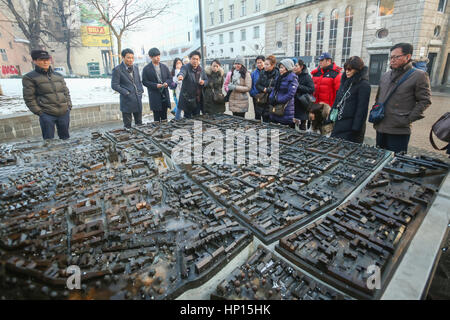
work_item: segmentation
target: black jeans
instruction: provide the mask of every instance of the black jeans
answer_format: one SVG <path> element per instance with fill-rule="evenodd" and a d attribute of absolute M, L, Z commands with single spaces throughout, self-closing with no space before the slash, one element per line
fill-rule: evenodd
<path fill-rule="evenodd" d="M 403 152 L 407 152 L 410 136 L 409 134 L 402 134 L 402 135 L 382 133 L 377 131 L 376 139 L 376 143 L 377 147 L 392 151 L 396 153 Z"/>
<path fill-rule="evenodd" d="M 127 128 L 131 128 L 132 123 L 132 119 L 134 116 L 135 124 L 136 125 L 141 125 L 142 123 L 142 112 L 130 113 L 126 113 L 122 112 L 123 118 L 124 127 Z"/>
<path fill-rule="evenodd" d="M 245 112 L 233 112 L 233 116 L 235 116 L 245 118 Z"/>
<path fill-rule="evenodd" d="M 167 120 L 167 109 L 163 109 L 165 110 L 157 111 L 153 111 L 154 122 L 160 122 L 166 120 Z"/>
<path fill-rule="evenodd" d="M 54 138 L 55 130 L 55 124 L 56 126 L 58 135 L 60 139 L 65 140 L 70 138 L 69 132 L 70 118 L 70 111 L 67 111 L 67 113 L 61 116 L 55 116 L 44 113 L 39 117 L 39 121 L 44 141 L 45 140 Z"/>

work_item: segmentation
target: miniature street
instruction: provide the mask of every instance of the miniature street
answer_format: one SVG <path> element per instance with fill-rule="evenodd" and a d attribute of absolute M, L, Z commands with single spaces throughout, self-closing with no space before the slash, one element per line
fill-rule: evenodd
<path fill-rule="evenodd" d="M 429 211 L 450 169 L 445 162 L 427 157 L 394 156 L 388 151 L 303 132 L 226 115 L 217 115 L 160 123 L 148 123 L 130 130 L 121 129 L 118 122 L 76 131 L 68 142 L 57 141 L 45 146 L 39 138 L 2 144 L 0 151 L 0 261 L 3 267 L 0 277 L 0 297 L 10 299 L 172 299 L 188 294 L 190 289 L 200 289 L 211 278 L 218 283 L 208 299 L 380 299 Z M 194 131 L 194 120 L 202 122 L 204 130 L 211 129 L 224 134 L 227 129 L 279 129 L 279 169 L 275 175 L 266 175 L 260 164 L 175 164 L 171 158 L 175 145 L 171 139 L 175 129 Z M 66 288 L 67 266 L 78 265 L 82 271 L 80 291 Z M 368 288 L 369 268 L 375 264 L 381 271 L 381 289 Z M 263 243 L 242 260 L 233 259 L 255 242 Z M 237 152 L 252 153 L 249 140 L 243 143 L 233 142 Z M 201 140 L 192 144 L 206 150 L 211 141 Z M 226 267 L 235 269 L 223 277 L 219 274 Z"/>

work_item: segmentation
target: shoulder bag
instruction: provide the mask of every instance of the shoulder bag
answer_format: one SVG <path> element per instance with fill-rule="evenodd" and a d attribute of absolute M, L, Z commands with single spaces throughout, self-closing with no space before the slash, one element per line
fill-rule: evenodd
<path fill-rule="evenodd" d="M 433 133 L 441 140 L 450 143 L 450 112 L 447 112 L 438 120 L 434 123 L 431 130 L 430 129 L 430 134 L 429 138 L 432 145 L 436 150 L 443 150 L 447 148 L 449 146 L 446 146 L 442 148 L 438 148 L 433 139 Z"/>
<path fill-rule="evenodd" d="M 376 102 L 372 107 L 369 114 L 369 122 L 374 124 L 378 124 L 380 122 L 384 119 L 385 110 L 385 106 L 394 93 L 401 84 L 406 81 L 409 77 L 409 76 L 417 69 L 413 67 L 412 69 L 405 74 L 390 93 L 383 103 L 380 103 Z"/>

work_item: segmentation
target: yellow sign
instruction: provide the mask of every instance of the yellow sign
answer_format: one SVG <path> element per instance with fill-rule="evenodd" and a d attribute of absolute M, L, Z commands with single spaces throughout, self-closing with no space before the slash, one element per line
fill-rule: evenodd
<path fill-rule="evenodd" d="M 108 26 L 81 26 L 81 31 L 82 45 L 89 47 L 91 46 L 96 47 L 110 47 L 110 43 L 111 39 L 110 34 L 110 30 Z"/>

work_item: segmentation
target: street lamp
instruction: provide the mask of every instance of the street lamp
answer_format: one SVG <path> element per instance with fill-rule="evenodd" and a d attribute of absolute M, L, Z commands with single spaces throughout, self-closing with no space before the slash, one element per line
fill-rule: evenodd
<path fill-rule="evenodd" d="M 199 18 L 200 34 L 200 38 L 201 48 L 200 50 L 202 57 L 201 61 L 203 70 L 205 69 L 205 59 L 206 59 L 204 51 L 204 45 L 203 28 L 202 13 L 202 9 L 201 0 L 198 0 L 199 12 Z"/>

